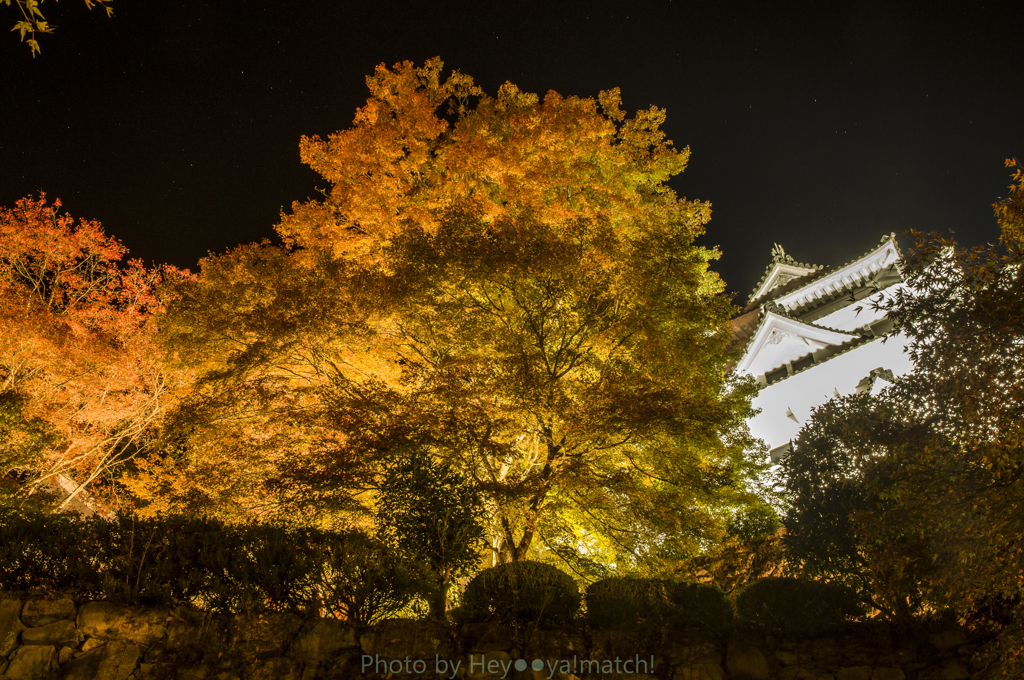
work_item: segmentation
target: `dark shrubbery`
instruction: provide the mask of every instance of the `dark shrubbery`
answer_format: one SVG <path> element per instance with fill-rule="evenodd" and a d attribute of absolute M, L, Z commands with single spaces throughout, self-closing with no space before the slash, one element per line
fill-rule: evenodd
<path fill-rule="evenodd" d="M 434 582 L 427 568 L 419 563 L 402 560 L 382 542 L 357 532 L 340 534 L 319 533 L 321 542 L 314 551 L 319 557 L 314 582 L 322 585 L 324 594 L 323 606 L 331 613 L 361 625 L 370 625 L 405 608 L 416 597 L 422 595 L 429 596 L 434 587 Z"/>
<path fill-rule="evenodd" d="M 76 515 L 47 515 L 37 510 L 18 510 L 0 504 L 0 589 L 18 591 L 37 589 L 74 593 L 86 598 L 102 597 L 103 593 L 97 550 L 91 539 L 96 533 L 95 520 L 85 520 Z"/>
<path fill-rule="evenodd" d="M 845 623 L 862 615 L 864 611 L 851 588 L 838 584 L 793 578 L 769 577 L 755 582 L 741 591 L 736 598 L 736 608 L 740 617 L 773 634 L 805 636 L 831 633 L 842 627 Z"/>
<path fill-rule="evenodd" d="M 683 582 L 671 582 L 669 589 L 669 598 L 673 608 L 665 625 L 676 630 L 701 629 L 719 636 L 732 629 L 734 622 L 734 608 L 732 603 L 717 585 Z"/>
<path fill-rule="evenodd" d="M 529 622 L 542 626 L 556 626 L 568 624 L 573 620 L 579 608 L 581 596 L 572 578 L 554 566 L 532 561 L 522 561 L 515 563 L 502 564 L 483 570 L 470 581 L 463 595 L 460 617 L 465 621 L 512 624 Z"/>
<path fill-rule="evenodd" d="M 596 628 L 637 629 L 666 627 L 676 630 L 700 629 L 717 635 L 726 633 L 733 624 L 733 606 L 722 591 L 715 586 L 658 579 L 631 577 L 613 577 L 590 584 L 586 592 L 588 624 Z"/>
<path fill-rule="evenodd" d="M 424 573 L 415 565 L 400 562 L 384 544 L 360 533 L 338 533 L 255 524 L 228 527 L 217 520 L 174 517 L 142 520 L 123 516 L 112 521 L 69 514 L 2 508 L 0 512 L 0 590 L 47 590 L 85 599 L 111 599 L 148 604 L 189 603 L 208 611 L 232 613 L 265 610 L 327 612 L 365 626 L 397 612 L 410 603 L 423 589 Z"/>
<path fill-rule="evenodd" d="M 632 629 L 662 626 L 671 609 L 669 594 L 670 583 L 661 579 L 630 577 L 603 578 L 586 588 L 587 624 L 595 628 Z"/>

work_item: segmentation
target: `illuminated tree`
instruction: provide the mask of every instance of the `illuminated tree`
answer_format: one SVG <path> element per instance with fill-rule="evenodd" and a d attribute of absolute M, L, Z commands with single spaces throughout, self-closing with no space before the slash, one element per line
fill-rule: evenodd
<path fill-rule="evenodd" d="M 656 107 L 627 119 L 615 90 L 594 101 L 550 93 L 542 100 L 507 83 L 491 98 L 458 72 L 442 82 L 440 60 L 418 68 L 406 62 L 367 78 L 372 95 L 352 126 L 325 139 L 303 138 L 302 157 L 332 184 L 324 200 L 295 204 L 278 228 L 287 246 L 252 245 L 204 261 L 198 281 L 182 286 L 163 326 L 165 345 L 201 374 L 183 440 L 194 453 L 168 456 L 164 464 L 183 468 L 258 457 L 238 471 L 260 470 L 238 503 L 252 511 L 318 505 L 350 511 L 367 506 L 381 460 L 401 447 L 426 447 L 464 471 L 484 495 L 495 559 L 524 559 L 531 549 L 581 563 L 597 555 L 628 568 L 678 558 L 723 535 L 730 512 L 750 500 L 744 482 L 758 467 L 744 453 L 754 448 L 745 427 L 752 384 L 726 381 L 729 303 L 708 264 L 718 253 L 692 244 L 709 218 L 708 204 L 678 198 L 664 182 L 684 169 L 689 151 L 675 150 L 659 129 L 665 114 Z"/>
<path fill-rule="evenodd" d="M 114 238 L 105 236 L 99 222 L 79 221 L 59 212 L 60 201 L 48 206 L 44 197 L 20 199 L 14 208 L 0 210 L 0 396 L 5 404 L 2 437 L 6 442 L 2 473 L 17 472 L 26 482 L 23 490 L 31 493 L 60 474 L 78 481 L 65 504 L 86 487 L 146 449 L 168 391 L 168 376 L 156 362 L 152 318 L 160 306 L 154 289 L 165 276 L 178 277 L 186 274 L 167 266 L 147 270 L 137 259 L 121 265 L 126 250 Z"/>

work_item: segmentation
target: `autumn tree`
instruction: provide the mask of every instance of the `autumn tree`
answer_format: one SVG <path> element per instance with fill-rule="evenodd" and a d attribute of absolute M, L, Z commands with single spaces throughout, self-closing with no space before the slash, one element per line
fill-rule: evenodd
<path fill-rule="evenodd" d="M 1024 222 L 1020 208 L 1024 199 L 1024 174 L 1014 161 L 1007 162 L 1016 167 L 1010 197 L 994 206 L 1002 232 L 1000 248 L 994 245 L 966 249 L 936 235 L 917 234 L 917 245 L 904 264 L 908 287 L 884 305 L 897 331 L 908 335 L 915 370 L 875 398 L 854 397 L 819 410 L 797 440 L 789 467 L 792 508 L 787 521 L 789 547 L 813 570 L 832 577 L 861 579 L 863 590 L 891 614 L 907 616 L 919 605 L 953 609 L 965 620 L 993 624 L 1000 635 L 990 651 L 1001 659 L 1001 677 L 1020 677 L 1024 664 L 1024 540 L 1024 310 Z"/>
<path fill-rule="evenodd" d="M 98 221 L 77 221 L 60 211 L 59 200 L 48 206 L 44 197 L 20 199 L 14 208 L 0 210 L 0 401 L 4 415 L 0 419 L 0 475 L 16 474 L 22 481 L 21 492 L 31 494 L 56 478 L 75 481 L 63 504 L 146 448 L 167 394 L 169 377 L 157 364 L 152 338 L 152 316 L 159 306 L 154 287 L 165 277 L 184 275 L 170 267 L 145 268 L 138 259 L 122 263 L 126 250 L 116 239 L 105 235 Z"/>
<path fill-rule="evenodd" d="M 165 345 L 202 375 L 179 434 L 186 449 L 206 453 L 168 455 L 159 465 L 187 472 L 219 461 L 257 459 L 237 471 L 262 470 L 245 484 L 254 495 L 237 501 L 253 512 L 313 503 L 357 512 L 378 482 L 378 462 L 397 449 L 421 449 L 456 464 L 483 492 L 495 560 L 520 560 L 533 550 L 582 567 L 595 557 L 627 567 L 653 566 L 695 551 L 724 534 L 727 517 L 751 500 L 744 483 L 757 469 L 745 424 L 753 385 L 726 379 L 729 303 L 708 264 L 719 253 L 693 244 L 709 218 L 709 204 L 678 198 L 665 182 L 685 168 L 689 150 L 676 150 L 660 129 L 665 113 L 655 107 L 627 118 L 616 89 L 593 99 L 524 93 L 508 82 L 492 98 L 457 71 L 444 80 L 436 58 L 419 69 L 406 62 L 368 77 L 370 97 L 351 127 L 324 138 L 302 138 L 302 158 L 331 183 L 324 199 L 295 204 L 278 227 L 286 246 L 252 245 L 202 261 L 199 279 L 183 286 L 163 325 Z M 140 493 L 160 485 L 152 471 L 139 485 Z M 198 487 L 175 491 L 183 500 Z"/>

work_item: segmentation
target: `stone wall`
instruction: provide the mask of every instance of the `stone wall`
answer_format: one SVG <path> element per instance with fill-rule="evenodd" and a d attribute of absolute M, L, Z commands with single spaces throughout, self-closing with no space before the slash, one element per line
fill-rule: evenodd
<path fill-rule="evenodd" d="M 727 639 L 691 638 L 664 633 L 643 638 L 619 631 L 568 632 L 527 630 L 518 632 L 488 623 L 455 628 L 431 621 L 389 620 L 362 632 L 334 619 L 304 618 L 292 614 L 212 615 L 184 607 L 129 607 L 108 602 L 75 603 L 68 599 L 43 599 L 0 594 L 0 677 L 21 680 L 55 678 L 70 680 L 325 680 L 359 678 L 400 680 L 418 676 L 451 680 L 613 678 L 628 680 L 943 680 L 978 680 L 986 675 L 970 661 L 975 648 L 961 629 L 941 630 L 895 641 L 882 626 L 842 636 L 802 641 L 771 642 L 752 634 L 735 633 Z"/>

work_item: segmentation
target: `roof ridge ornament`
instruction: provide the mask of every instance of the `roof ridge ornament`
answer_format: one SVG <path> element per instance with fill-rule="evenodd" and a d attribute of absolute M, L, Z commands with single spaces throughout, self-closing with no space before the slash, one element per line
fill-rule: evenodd
<path fill-rule="evenodd" d="M 773 244 L 773 248 L 771 252 L 773 260 L 772 261 L 776 263 L 785 263 L 796 264 L 794 258 L 786 253 L 781 245 L 777 244 Z"/>
<path fill-rule="evenodd" d="M 790 316 L 788 310 L 784 306 L 773 300 L 764 304 L 763 308 L 766 313 L 771 312 L 780 315 L 788 317 Z"/>

